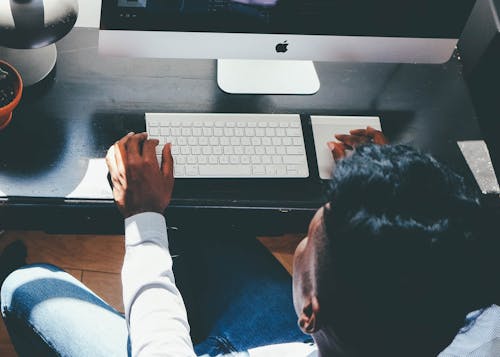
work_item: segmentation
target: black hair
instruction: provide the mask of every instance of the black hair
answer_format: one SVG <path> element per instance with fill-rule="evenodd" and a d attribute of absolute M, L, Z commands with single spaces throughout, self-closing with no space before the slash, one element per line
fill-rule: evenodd
<path fill-rule="evenodd" d="M 484 292 L 484 279 L 481 260 L 480 237 L 482 213 L 478 192 L 472 187 L 465 184 L 464 179 L 431 157 L 407 146 L 390 146 L 367 145 L 357 149 L 351 157 L 343 160 L 337 165 L 330 187 L 323 217 L 325 233 L 318 246 L 319 297 L 325 311 L 326 321 L 345 342 L 357 344 L 363 340 L 373 356 L 377 346 L 389 356 L 392 346 L 394 354 L 411 355 L 412 349 L 416 355 L 436 354 L 448 344 L 461 326 L 467 313 L 490 302 L 490 296 Z"/>

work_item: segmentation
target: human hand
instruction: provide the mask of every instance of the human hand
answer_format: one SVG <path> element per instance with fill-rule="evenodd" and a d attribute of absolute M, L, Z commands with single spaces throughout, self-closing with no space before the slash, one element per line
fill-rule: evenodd
<path fill-rule="evenodd" d="M 351 130 L 349 135 L 341 134 L 334 135 L 339 142 L 328 142 L 327 144 L 332 153 L 334 160 L 337 161 L 345 157 L 346 155 L 346 150 L 353 150 L 357 147 L 361 145 L 373 143 L 373 144 L 382 145 L 388 144 L 388 140 L 386 139 L 382 132 L 371 127 L 369 126 L 365 129 L 359 129 Z"/>
<path fill-rule="evenodd" d="M 106 159 L 113 186 L 113 195 L 119 209 L 125 218 L 144 212 L 156 212 L 162 214 L 170 202 L 174 185 L 173 166 L 173 159 L 171 153 L 171 144 L 165 144 L 162 153 L 162 162 L 160 168 L 156 156 L 156 146 L 160 143 L 155 139 L 147 139 L 147 133 L 136 134 L 130 133 L 109 148 Z"/>

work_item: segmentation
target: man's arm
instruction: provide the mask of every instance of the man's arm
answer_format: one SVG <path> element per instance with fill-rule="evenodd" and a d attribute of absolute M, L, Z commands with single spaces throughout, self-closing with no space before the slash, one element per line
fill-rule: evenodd
<path fill-rule="evenodd" d="M 173 187 L 173 163 L 169 144 L 163 148 L 163 161 L 160 169 L 156 160 L 155 149 L 159 142 L 155 140 L 147 140 L 147 134 L 142 134 L 129 134 L 112 146 L 108 152 L 106 159 L 110 172 L 115 201 L 125 218 L 126 253 L 122 270 L 123 297 L 133 356 L 194 356 L 185 307 L 182 298 L 176 286 L 172 268 L 172 259 L 169 252 L 165 219 L 162 214 L 169 203 Z"/>

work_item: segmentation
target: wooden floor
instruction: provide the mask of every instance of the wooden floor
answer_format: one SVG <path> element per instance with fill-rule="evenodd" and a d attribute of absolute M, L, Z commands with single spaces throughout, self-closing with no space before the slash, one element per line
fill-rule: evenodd
<path fill-rule="evenodd" d="M 123 236 L 60 235 L 51 235 L 41 232 L 8 231 L 0 235 L 0 253 L 11 243 L 18 240 L 23 241 L 28 250 L 27 263 L 33 263 L 42 262 L 54 264 L 64 269 L 88 286 L 106 301 L 123 313 L 123 306 L 121 292 L 120 272 L 123 260 L 124 252 Z M 258 237 L 259 241 L 266 246 L 291 274 L 293 253 L 297 244 L 304 235 L 294 234 L 290 234 L 279 237 Z M 3 323 L 0 318 L 0 357 L 13 357 L 17 356 L 12 346 L 7 332 Z"/>

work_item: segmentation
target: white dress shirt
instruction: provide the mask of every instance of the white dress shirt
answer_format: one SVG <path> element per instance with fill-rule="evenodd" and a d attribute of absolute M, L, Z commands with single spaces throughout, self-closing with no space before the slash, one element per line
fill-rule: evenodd
<path fill-rule="evenodd" d="M 123 295 L 126 319 L 132 348 L 132 356 L 172 356 L 179 357 L 195 355 L 190 337 L 186 309 L 181 295 L 175 284 L 172 268 L 172 260 L 169 250 L 166 223 L 162 215 L 155 213 L 143 213 L 125 219 L 126 250 L 122 272 Z M 481 313 L 471 328 L 461 331 L 439 357 L 481 357 L 500 356 L 500 307 L 493 305 Z M 317 351 L 314 345 L 299 343 L 289 343 L 276 345 L 259 347 L 248 351 L 251 357 L 283 356 L 312 357 L 317 356 Z"/>

